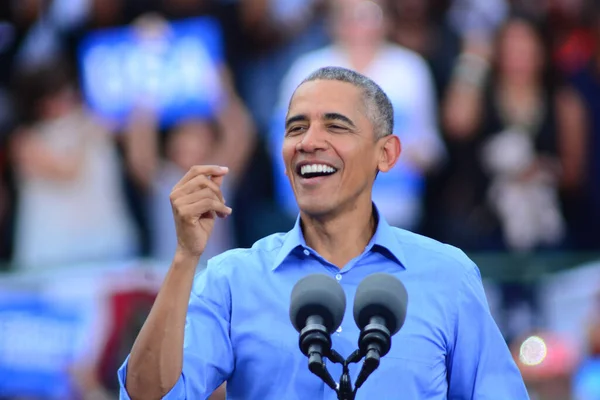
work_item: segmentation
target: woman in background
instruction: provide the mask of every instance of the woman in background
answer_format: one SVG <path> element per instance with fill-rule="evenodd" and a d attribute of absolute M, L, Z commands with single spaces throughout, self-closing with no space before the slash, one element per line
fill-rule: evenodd
<path fill-rule="evenodd" d="M 125 139 L 126 158 L 129 172 L 148 199 L 148 213 L 151 247 L 151 256 L 159 260 L 171 260 L 177 245 L 169 196 L 173 187 L 193 165 L 213 164 L 227 166 L 231 171 L 223 182 L 221 189 L 224 196 L 229 203 L 233 203 L 239 181 L 246 172 L 246 166 L 254 146 L 255 134 L 253 123 L 244 106 L 235 93 L 227 74 L 223 73 L 222 82 L 227 94 L 224 102 L 212 117 L 189 115 L 178 120 L 168 131 L 162 142 L 156 118 L 151 112 L 141 110 L 132 115 Z M 234 247 L 236 237 L 231 219 L 217 221 L 214 232 L 201 259 L 201 264 L 205 264 L 210 258 Z"/>
<path fill-rule="evenodd" d="M 21 126 L 12 139 L 11 154 L 16 176 L 17 196 L 16 226 L 13 261 L 19 269 L 44 268 L 88 262 L 120 260 L 138 255 L 138 240 L 136 230 L 128 210 L 123 192 L 117 151 L 111 132 L 97 121 L 82 103 L 77 89 L 63 62 L 59 60 L 21 69 L 17 78 L 17 96 L 22 118 Z"/>
<path fill-rule="evenodd" d="M 446 207 L 447 223 L 442 241 L 450 238 L 451 243 L 476 250 L 502 250 L 525 251 L 561 246 L 565 235 L 565 227 L 559 200 L 560 168 L 559 145 L 561 137 L 567 134 L 563 128 L 565 116 L 559 106 L 561 99 L 551 72 L 552 68 L 541 30 L 526 17 L 514 16 L 509 18 L 498 34 L 492 64 L 479 54 L 465 54 L 459 59 L 449 93 L 444 106 L 444 123 L 452 160 L 448 173 L 444 202 Z"/>

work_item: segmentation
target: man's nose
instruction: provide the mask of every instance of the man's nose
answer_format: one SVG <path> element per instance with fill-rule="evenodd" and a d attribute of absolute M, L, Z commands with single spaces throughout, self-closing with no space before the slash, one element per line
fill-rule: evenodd
<path fill-rule="evenodd" d="M 326 146 L 325 133 L 320 128 L 316 127 L 310 127 L 305 133 L 299 143 L 298 150 L 306 152 L 314 152 L 318 150 L 323 150 Z"/>

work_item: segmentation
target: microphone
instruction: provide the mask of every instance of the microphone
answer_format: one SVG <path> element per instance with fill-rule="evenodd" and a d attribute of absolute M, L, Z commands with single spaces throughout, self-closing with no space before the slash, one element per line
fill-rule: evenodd
<path fill-rule="evenodd" d="M 320 274 L 311 274 L 298 281 L 292 290 L 289 313 L 291 321 L 294 327 L 300 334 L 299 345 L 302 353 L 309 358 L 309 371 L 318 376 L 329 386 L 334 390 L 337 390 L 337 385 L 327 370 L 323 361 L 323 357 L 331 356 L 331 334 L 341 325 L 346 307 L 346 299 L 344 291 L 337 281 L 328 275 Z"/>
<path fill-rule="evenodd" d="M 405 287 L 402 282 L 390 274 L 382 273 L 375 273 L 365 278 L 359 285 L 355 295 L 353 312 L 355 321 L 361 332 L 359 338 L 359 348 L 360 358 L 365 357 L 363 365 L 355 383 L 355 389 L 359 388 L 373 371 L 378 368 L 381 358 L 387 354 L 391 347 L 391 337 L 398 332 L 405 322 L 408 302 L 408 295 Z"/>

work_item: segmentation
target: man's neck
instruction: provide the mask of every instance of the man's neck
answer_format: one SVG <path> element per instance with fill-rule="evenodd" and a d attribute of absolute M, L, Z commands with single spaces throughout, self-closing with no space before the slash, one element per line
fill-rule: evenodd
<path fill-rule="evenodd" d="M 362 253 L 374 234 L 376 227 L 376 221 L 370 198 L 368 203 L 329 218 L 316 218 L 302 213 L 301 217 L 303 232 L 306 243 L 324 258 L 341 269 L 351 260 Z"/>

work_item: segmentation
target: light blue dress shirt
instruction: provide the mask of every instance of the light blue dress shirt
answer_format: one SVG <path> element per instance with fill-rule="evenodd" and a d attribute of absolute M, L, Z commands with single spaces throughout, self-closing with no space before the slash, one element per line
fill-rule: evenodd
<path fill-rule="evenodd" d="M 227 381 L 227 399 L 286 400 L 335 400 L 337 395 L 307 368 L 307 359 L 298 348 L 299 335 L 290 322 L 288 312 L 292 288 L 297 281 L 308 274 L 324 273 L 336 278 L 346 292 L 347 308 L 342 325 L 332 336 L 333 348 L 346 358 L 356 349 L 359 333 L 352 315 L 354 295 L 358 284 L 368 275 L 378 271 L 393 274 L 405 284 L 409 298 L 406 322 L 398 334 L 393 337 L 391 350 L 381 361 L 380 366 L 357 392 L 356 400 L 390 399 L 417 400 L 437 399 L 524 400 L 529 398 L 522 379 L 502 336 L 489 311 L 478 268 L 463 252 L 458 249 L 389 225 L 384 219 L 380 219 L 374 236 L 362 254 L 352 260 L 340 270 L 307 246 L 299 223 L 288 233 L 271 235 L 257 242 L 252 248 L 231 250 L 210 260 L 206 271 L 196 277 L 190 300 L 185 331 L 183 374 L 165 399 L 206 399 L 222 382 Z M 130 399 L 124 389 L 127 367 L 127 359 L 118 374 L 121 385 L 121 399 Z M 340 365 L 326 362 L 331 375 L 338 381 L 342 371 Z M 352 364 L 350 370 L 354 383 L 362 364 Z"/>

